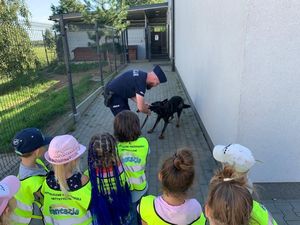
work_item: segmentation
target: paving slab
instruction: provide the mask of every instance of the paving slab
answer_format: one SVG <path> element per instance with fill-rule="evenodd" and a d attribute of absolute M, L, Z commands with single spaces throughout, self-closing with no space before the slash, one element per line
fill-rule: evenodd
<path fill-rule="evenodd" d="M 158 171 L 164 159 L 173 154 L 178 148 L 189 147 L 193 152 L 195 158 L 196 178 L 190 195 L 198 199 L 203 207 L 207 194 L 209 181 L 218 165 L 214 160 L 211 152 L 198 122 L 195 112 L 190 108 L 184 110 L 181 117 L 181 126 L 177 129 L 175 119 L 169 124 L 166 131 L 164 140 L 159 140 L 158 137 L 163 125 L 162 121 L 151 135 L 146 132 L 154 125 L 156 117 L 154 114 L 151 115 L 142 131 L 144 136 L 149 140 L 151 151 L 148 160 L 146 175 L 149 183 L 149 194 L 157 195 L 161 193 L 161 188 L 157 176 Z M 274 184 L 262 183 L 257 185 L 258 192 L 260 201 L 265 204 L 279 224 L 288 225 L 300 225 L 300 184 Z M 109 109 L 103 105 L 103 98 L 100 94 L 82 116 L 76 125 L 75 130 L 72 134 L 84 145 L 88 145 L 91 136 L 97 133 L 109 132 L 113 133 L 113 116 Z M 185 101 L 185 103 L 190 104 L 179 77 L 177 73 L 171 71 L 171 65 L 167 62 L 157 62 L 155 63 L 147 62 L 141 63 L 130 63 L 122 72 L 131 69 L 140 69 L 146 71 L 150 71 L 154 64 L 160 64 L 162 68 L 166 73 L 168 82 L 146 92 L 145 99 L 149 103 L 171 97 L 175 95 L 180 95 Z M 82 169 L 87 168 L 86 153 L 82 159 Z M 132 111 L 136 111 L 136 107 L 134 103 L 130 101 L 130 106 Z M 141 122 L 145 119 L 145 114 L 138 114 Z"/>

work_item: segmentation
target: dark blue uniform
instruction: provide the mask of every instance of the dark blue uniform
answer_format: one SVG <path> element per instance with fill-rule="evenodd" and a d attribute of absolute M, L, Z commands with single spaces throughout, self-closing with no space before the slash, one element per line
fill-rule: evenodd
<path fill-rule="evenodd" d="M 112 91 L 113 93 L 108 106 L 109 106 L 114 116 L 118 114 L 120 112 L 124 110 L 130 110 L 128 103 L 128 98 L 130 98 L 135 97 L 137 93 L 143 97 L 146 91 L 146 86 L 147 73 L 139 70 L 131 70 L 122 74 L 114 79 L 109 83 L 108 83 L 106 87 L 106 91 Z"/>

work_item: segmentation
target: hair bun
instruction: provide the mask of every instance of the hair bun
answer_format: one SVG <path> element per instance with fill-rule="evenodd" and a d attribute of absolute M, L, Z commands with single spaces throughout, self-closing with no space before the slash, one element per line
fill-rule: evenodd
<path fill-rule="evenodd" d="M 173 163 L 174 167 L 178 170 L 189 170 L 193 168 L 194 163 L 192 153 L 191 151 L 186 149 L 181 149 L 183 150 L 179 150 L 176 154 L 175 152 L 174 157 Z"/>

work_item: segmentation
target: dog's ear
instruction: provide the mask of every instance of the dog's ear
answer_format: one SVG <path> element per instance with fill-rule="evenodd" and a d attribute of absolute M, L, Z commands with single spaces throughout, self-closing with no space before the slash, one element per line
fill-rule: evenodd
<path fill-rule="evenodd" d="M 161 102 L 164 103 L 168 102 L 168 99 L 165 99 Z"/>

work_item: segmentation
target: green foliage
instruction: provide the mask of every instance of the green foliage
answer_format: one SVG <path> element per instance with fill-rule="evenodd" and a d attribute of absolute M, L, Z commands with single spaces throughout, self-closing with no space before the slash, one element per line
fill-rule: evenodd
<path fill-rule="evenodd" d="M 0 3 L 0 20 L 2 23 L 15 24 L 19 24 L 18 20 L 21 18 L 22 19 L 23 19 L 26 26 L 29 26 L 29 19 L 30 13 L 28 9 L 23 0 L 1 0 Z"/>
<path fill-rule="evenodd" d="M 12 23 L 8 22 L 6 23 L 2 23 L 0 27 L 0 71 L 0 75 L 4 75 L 15 78 L 22 75 L 23 76 L 30 74 L 34 70 L 35 70 L 38 63 L 36 56 L 33 51 L 31 43 L 27 33 L 24 28 L 17 24 Z"/>
<path fill-rule="evenodd" d="M 70 13 L 78 12 L 78 13 L 83 11 L 85 7 L 85 5 L 80 2 L 82 1 L 78 0 L 60 0 L 58 5 L 56 6 L 52 4 L 51 7 L 52 15 L 56 15 Z"/>
<path fill-rule="evenodd" d="M 80 2 L 82 1 L 78 0 L 59 0 L 59 2 L 57 6 L 56 6 L 52 4 L 51 6 L 52 16 L 55 15 L 65 14 L 70 13 L 79 13 L 84 11 L 85 7 L 85 5 Z M 58 33 L 60 30 L 60 28 L 58 23 L 57 23 L 53 26 L 54 30 L 56 30 Z M 59 55 L 59 52 L 58 53 Z"/>
<path fill-rule="evenodd" d="M 33 50 L 37 58 L 37 60 L 41 66 L 48 66 L 47 64 L 47 60 L 46 55 L 45 48 L 42 44 L 42 46 L 37 46 L 33 47 Z M 51 66 L 51 63 L 57 60 L 55 49 L 55 45 L 53 48 L 47 48 L 47 52 L 48 60 L 50 64 L 49 66 Z"/>
<path fill-rule="evenodd" d="M 166 0 L 125 0 L 126 4 L 129 6 L 145 5 L 146 4 L 154 4 L 166 2 Z"/>
<path fill-rule="evenodd" d="M 37 63 L 36 58 L 31 45 L 29 37 L 25 29 L 27 27 L 29 27 L 29 22 L 28 18 L 30 14 L 23 0 L 0 0 L 0 19 L 1 23 L 0 30 L 0 75 L 4 76 L 15 77 L 22 75 L 30 74 L 32 70 L 36 68 Z M 24 23 L 22 24 L 19 23 L 19 19 L 23 19 Z"/>
<path fill-rule="evenodd" d="M 127 13 L 127 5 L 121 0 L 85 0 L 86 8 L 86 9 L 83 13 L 85 19 L 88 23 L 92 23 L 94 24 L 96 23 L 105 25 L 112 26 L 118 30 L 123 30 L 127 25 L 125 21 L 126 21 Z"/>
<path fill-rule="evenodd" d="M 49 49 L 53 49 L 55 46 L 55 38 L 52 32 L 48 29 L 45 30 L 45 35 L 44 33 L 43 38 L 45 43 L 45 47 Z"/>
<path fill-rule="evenodd" d="M 95 69 L 99 68 L 99 63 L 97 62 L 94 62 L 90 63 L 81 63 L 73 64 L 75 63 L 70 64 L 70 68 L 73 74 L 74 73 L 88 71 L 88 70 Z M 53 71 L 54 73 L 59 74 L 65 74 L 65 64 L 59 64 Z M 105 66 L 106 64 L 106 62 L 102 62 L 102 66 Z"/>

